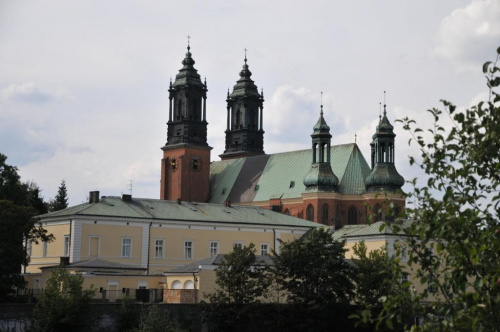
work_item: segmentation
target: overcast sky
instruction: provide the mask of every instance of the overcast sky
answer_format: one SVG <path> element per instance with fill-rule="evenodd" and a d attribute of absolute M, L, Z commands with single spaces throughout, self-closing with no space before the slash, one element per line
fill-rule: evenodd
<path fill-rule="evenodd" d="M 0 152 L 8 156 L 7 162 L 18 167 L 23 181 L 34 180 L 42 189 L 46 200 L 53 198 L 62 179 L 66 180 L 71 206 L 85 201 L 89 191 L 99 190 L 103 196 L 130 193 L 129 183 L 133 180 L 133 196 L 159 198 L 161 147 L 166 143 L 168 111 L 168 84 L 182 66 L 189 34 L 195 67 L 208 84 L 207 116 L 209 123 L 208 139 L 214 161 L 223 152 L 227 89 L 232 88 L 239 76 L 246 47 L 249 66 L 257 86 L 264 89 L 264 137 L 266 154 L 309 148 L 313 126 L 318 119 L 322 91 L 325 117 L 331 128 L 332 144 L 352 143 L 357 133 L 357 143 L 368 160 L 371 137 L 378 121 L 379 107 L 385 89 L 388 117 L 395 126 L 397 169 L 407 180 L 420 174 L 408 165 L 408 155 L 419 154 L 407 146 L 408 136 L 394 119 L 411 116 L 424 126 L 430 124 L 426 109 L 440 106 L 439 99 L 449 99 L 461 107 L 467 107 L 488 95 L 480 67 L 485 61 L 494 59 L 496 49 L 500 44 L 500 1 L 431 0 L 289 1 L 222 1 L 218 0 L 192 1 L 139 0 L 121 1 L 84 0 L 20 1 L 0 0 Z"/>

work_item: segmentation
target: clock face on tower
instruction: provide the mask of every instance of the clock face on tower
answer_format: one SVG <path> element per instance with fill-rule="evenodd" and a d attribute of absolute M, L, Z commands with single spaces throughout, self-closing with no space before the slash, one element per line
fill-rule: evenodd
<path fill-rule="evenodd" d="M 193 157 L 190 161 L 190 165 L 191 169 L 195 170 L 196 171 L 200 169 L 201 165 L 201 160 L 197 157 Z"/>
<path fill-rule="evenodd" d="M 176 158 L 175 157 L 171 159 L 170 163 L 170 167 L 172 171 L 173 171 L 177 170 L 178 166 L 178 162 Z"/>

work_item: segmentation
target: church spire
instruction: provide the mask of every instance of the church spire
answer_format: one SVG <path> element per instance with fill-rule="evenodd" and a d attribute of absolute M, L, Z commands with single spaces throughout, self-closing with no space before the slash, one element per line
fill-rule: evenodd
<path fill-rule="evenodd" d="M 334 192 L 338 190 L 339 181 L 337 177 L 333 172 L 331 168 L 331 160 L 330 155 L 331 139 L 330 128 L 327 124 L 323 116 L 323 106 L 321 103 L 320 116 L 316 124 L 313 128 L 312 141 L 312 162 L 310 171 L 306 176 L 304 180 L 304 184 L 306 187 L 306 192 Z"/>
<path fill-rule="evenodd" d="M 207 95 L 206 77 L 203 83 L 194 66 L 195 62 L 190 51 L 189 36 L 188 37 L 187 51 L 182 62 L 183 67 L 179 71 L 173 84 L 170 80 L 169 93 L 169 109 L 167 137 L 167 143 L 162 147 L 163 157 L 161 166 L 160 199 L 169 200 L 180 199 L 186 201 L 207 202 L 209 193 L 209 178 L 210 152 L 211 148 L 207 143 L 206 99 Z"/>
<path fill-rule="evenodd" d="M 169 93 L 170 93 L 168 129 L 168 136 L 166 146 L 185 143 L 207 146 L 206 99 L 207 95 L 206 78 L 204 84 L 201 80 L 200 76 L 194 66 L 195 62 L 190 51 L 190 46 L 188 41 L 187 51 L 182 62 L 183 66 L 176 75 L 174 83 L 170 83 Z"/>
<path fill-rule="evenodd" d="M 394 163 L 395 161 L 395 153 L 394 149 L 395 143 L 395 135 L 393 131 L 394 128 L 388 119 L 387 114 L 385 100 L 385 90 L 384 93 L 384 97 L 383 114 L 376 129 L 376 133 L 372 136 L 373 140 L 371 144 L 371 152 L 372 170 L 370 174 L 366 179 L 365 184 L 368 192 L 376 192 L 385 191 L 394 192 L 401 188 L 404 184 L 404 179 L 397 171 Z"/>
<path fill-rule="evenodd" d="M 227 118 L 226 141 L 224 153 L 220 155 L 221 159 L 227 159 L 244 157 L 264 154 L 263 145 L 263 137 L 264 133 L 263 126 L 263 104 L 264 100 L 263 91 L 260 95 L 257 87 L 251 78 L 252 74 L 247 63 L 247 50 L 245 49 L 244 63 L 242 69 L 239 73 L 240 77 L 232 91 L 227 97 Z"/>

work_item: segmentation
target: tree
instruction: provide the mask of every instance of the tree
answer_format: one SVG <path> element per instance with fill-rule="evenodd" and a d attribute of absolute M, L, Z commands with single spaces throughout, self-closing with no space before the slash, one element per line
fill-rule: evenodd
<path fill-rule="evenodd" d="M 386 246 L 380 249 L 368 251 L 367 247 L 364 241 L 355 244 L 352 249 L 354 254 L 353 259 L 356 291 L 355 302 L 359 308 L 359 313 L 355 317 L 359 318 L 363 317 L 366 322 L 373 323 L 378 316 L 387 297 L 399 294 L 402 290 L 401 282 L 405 273 L 398 268 L 399 260 L 393 256 L 389 256 Z"/>
<path fill-rule="evenodd" d="M 460 111 L 450 102 L 442 101 L 445 113 L 452 119 L 453 124 L 449 130 L 443 123 L 443 110 L 433 109 L 429 111 L 434 119 L 434 126 L 428 130 L 430 137 L 411 120 L 407 118 L 400 120 L 413 137 L 410 143 L 416 142 L 421 152 L 420 158 L 410 157 L 410 164 L 420 167 L 429 177 L 426 184 L 418 185 L 416 179 L 412 180 L 413 189 L 410 197 L 415 203 L 415 208 L 409 210 L 410 215 L 415 221 L 410 227 L 399 229 L 406 234 L 407 242 L 408 265 L 414 270 L 411 286 L 407 287 L 408 291 L 389 297 L 384 304 L 384 309 L 379 321 L 390 324 L 396 320 L 400 320 L 403 314 L 402 303 L 408 303 L 413 315 L 425 318 L 420 330 L 455 331 L 500 331 L 500 152 L 500 95 L 498 89 L 500 85 L 500 49 L 498 47 L 496 61 L 485 63 L 483 67 L 489 92 L 489 100 L 480 102 L 466 111 Z M 411 290 L 419 285 L 429 285 L 420 292 Z"/>
<path fill-rule="evenodd" d="M 4 302 L 10 300 L 15 287 L 20 288 L 24 287 L 25 283 L 23 278 L 20 274 L 22 265 L 28 265 L 29 259 L 26 250 L 26 244 L 30 241 L 37 243 L 38 240 L 51 241 L 53 237 L 46 232 L 36 221 L 33 217 L 39 214 L 47 212 L 45 203 L 40 195 L 41 191 L 35 183 L 31 182 L 21 184 L 20 177 L 17 173 L 17 168 L 6 163 L 7 157 L 0 153 L 0 302 Z"/>
<path fill-rule="evenodd" d="M 33 313 L 36 320 L 36 326 L 39 331 L 62 331 L 89 331 L 89 320 L 87 316 L 89 311 L 87 307 L 95 293 L 95 289 L 83 289 L 83 276 L 80 274 L 70 274 L 64 269 L 56 269 L 52 272 L 52 276 L 48 279 L 46 287 L 35 307 Z"/>
<path fill-rule="evenodd" d="M 224 256 L 224 263 L 215 270 L 216 274 L 216 282 L 218 289 L 212 294 L 207 297 L 211 303 L 228 304 L 246 304 L 258 302 L 260 297 L 264 295 L 271 282 L 269 274 L 266 267 L 262 262 L 258 261 L 255 252 L 255 247 L 252 242 L 249 246 L 235 247 L 232 252 Z"/>
<path fill-rule="evenodd" d="M 275 269 L 277 277 L 277 281 L 281 288 L 287 292 L 289 302 L 310 305 L 325 305 L 337 303 L 343 303 L 348 304 L 353 295 L 353 284 L 351 280 L 352 269 L 344 258 L 345 251 L 344 242 L 333 241 L 332 234 L 324 228 L 317 228 L 308 232 L 301 238 L 291 242 L 282 242 L 280 253 L 275 253 Z"/>
<path fill-rule="evenodd" d="M 61 184 L 58 189 L 57 195 L 55 197 L 50 203 L 50 212 L 57 211 L 64 209 L 68 207 L 68 198 L 67 193 L 66 184 L 65 180 L 62 180 Z"/>

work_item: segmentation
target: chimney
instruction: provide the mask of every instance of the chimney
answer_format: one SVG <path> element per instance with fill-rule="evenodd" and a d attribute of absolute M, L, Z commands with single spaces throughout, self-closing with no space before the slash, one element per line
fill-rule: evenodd
<path fill-rule="evenodd" d="M 122 196 L 122 200 L 128 202 L 132 201 L 132 195 L 128 194 L 123 194 Z"/>
<path fill-rule="evenodd" d="M 89 192 L 89 202 L 90 204 L 94 203 L 98 203 L 99 201 L 99 191 L 93 191 Z"/>

